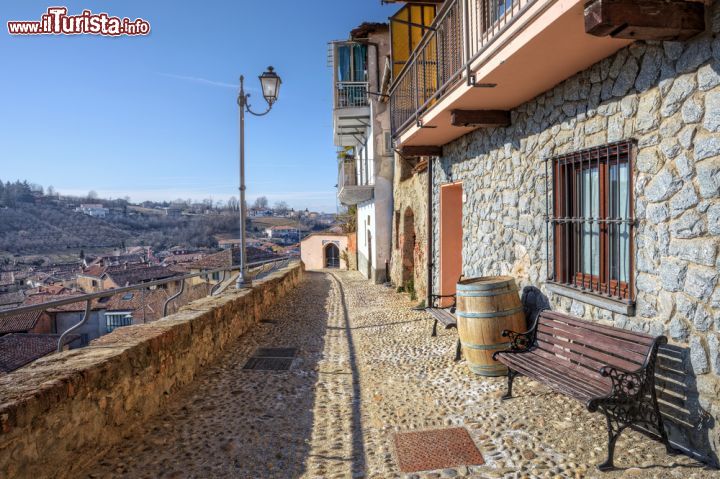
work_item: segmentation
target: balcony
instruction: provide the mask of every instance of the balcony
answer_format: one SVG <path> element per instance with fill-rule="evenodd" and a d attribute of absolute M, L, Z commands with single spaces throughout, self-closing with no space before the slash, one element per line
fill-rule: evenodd
<path fill-rule="evenodd" d="M 337 109 L 369 107 L 367 92 L 367 82 L 337 82 L 335 90 L 335 108 Z"/>
<path fill-rule="evenodd" d="M 500 126 L 508 121 L 507 111 L 520 105 L 629 44 L 632 40 L 593 36 L 585 33 L 584 0 L 448 0 L 391 87 L 392 132 L 399 146 L 443 145 L 481 126 Z M 452 114 L 454 110 L 490 113 L 488 121 L 454 119 Z"/>
<path fill-rule="evenodd" d="M 336 146 L 356 146 L 363 143 L 370 124 L 370 109 L 367 92 L 367 82 L 336 82 L 334 92 L 333 128 Z"/>
<path fill-rule="evenodd" d="M 352 41 L 338 41 L 331 44 L 333 71 L 333 121 L 334 141 L 335 145 L 340 147 L 351 146 L 358 146 L 364 143 L 370 123 L 370 107 L 368 97 L 368 78 L 367 74 L 368 62 L 368 47 L 364 44 Z"/>
<path fill-rule="evenodd" d="M 344 159 L 339 162 L 338 193 L 338 199 L 343 205 L 350 206 L 372 199 L 374 192 L 374 175 L 373 168 L 374 160 L 366 158 L 364 159 Z"/>

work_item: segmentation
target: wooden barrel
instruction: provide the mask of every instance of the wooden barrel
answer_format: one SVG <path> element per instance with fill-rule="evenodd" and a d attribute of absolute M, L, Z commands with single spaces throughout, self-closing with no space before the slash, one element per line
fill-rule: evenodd
<path fill-rule="evenodd" d="M 466 279 L 457 284 L 457 305 L 456 312 L 459 335 L 466 360 L 471 371 L 481 376 L 499 376 L 507 374 L 507 367 L 492 359 L 493 352 L 509 348 L 509 339 L 501 336 L 504 329 L 522 332 L 526 330 L 526 320 L 515 281 L 512 277 L 500 276 Z"/>

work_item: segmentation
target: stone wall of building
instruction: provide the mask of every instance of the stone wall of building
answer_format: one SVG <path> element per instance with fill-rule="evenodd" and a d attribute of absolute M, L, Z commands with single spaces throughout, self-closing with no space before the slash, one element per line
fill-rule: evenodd
<path fill-rule="evenodd" d="M 425 299 L 427 292 L 427 184 L 428 178 L 427 169 L 419 172 L 414 172 L 412 166 L 407 161 L 396 154 L 395 159 L 394 202 L 392 241 L 391 273 L 391 281 L 398 286 L 405 286 L 408 279 L 412 278 L 415 290 L 419 300 Z"/>
<path fill-rule="evenodd" d="M 435 161 L 433 215 L 439 217 L 439 185 L 462 180 L 467 199 L 463 207 L 463 273 L 468 277 L 510 273 L 521 285 L 538 285 L 547 293 L 554 308 L 589 319 L 640 331 L 667 335 L 672 345 L 663 351 L 668 368 L 673 364 L 677 374 L 668 373 L 658 382 L 667 400 L 675 394 L 679 408 L 664 406 L 672 439 L 716 463 L 720 442 L 715 424 L 720 418 L 720 288 L 718 284 L 720 261 L 720 58 L 720 9 L 715 1 L 710 10 L 708 32 L 687 42 L 637 42 L 512 111 L 511 127 L 477 130 L 445 146 L 443 156 Z M 546 158 L 626 139 L 638 141 L 633 173 L 635 215 L 638 221 L 634 242 L 636 314 L 628 316 L 550 292 L 546 283 Z M 436 225 L 434 232 L 436 246 L 440 236 Z"/>
<path fill-rule="evenodd" d="M 10 478 L 31 477 L 74 477 L 74 473 L 96 460 L 103 452 L 122 439 L 136 425 L 155 414 L 172 399 L 175 392 L 189 383 L 200 370 L 222 353 L 225 347 L 255 325 L 261 319 L 263 311 L 278 301 L 301 280 L 303 271 L 299 262 L 256 282 L 252 290 L 229 291 L 219 296 L 195 301 L 177 313 L 154 323 L 121 328 L 93 342 L 86 348 L 51 355 L 0 378 L 0 477 Z"/>

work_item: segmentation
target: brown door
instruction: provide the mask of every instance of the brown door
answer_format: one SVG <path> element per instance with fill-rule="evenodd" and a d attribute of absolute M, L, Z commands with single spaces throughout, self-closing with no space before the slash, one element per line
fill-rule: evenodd
<path fill-rule="evenodd" d="M 462 274 L 462 241 L 463 233 L 462 226 L 463 192 L 461 183 L 448 184 L 440 187 L 440 275 L 439 294 L 444 295 L 455 294 L 457 282 Z M 449 301 L 445 301 L 446 306 Z"/>

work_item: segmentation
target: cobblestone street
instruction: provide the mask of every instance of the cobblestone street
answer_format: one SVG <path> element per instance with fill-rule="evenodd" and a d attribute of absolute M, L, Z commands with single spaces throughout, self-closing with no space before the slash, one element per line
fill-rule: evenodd
<path fill-rule="evenodd" d="M 411 309 L 416 303 L 388 288 L 370 284 L 356 272 L 331 272 L 307 272 L 302 283 L 265 315 L 264 320 L 227 350 L 222 359 L 208 368 L 162 414 L 132 431 L 117 446 L 86 472 L 86 477 L 181 478 L 231 477 L 235 478 L 458 477 L 644 477 L 667 478 L 718 477 L 718 473 L 685 456 L 667 456 L 664 447 L 634 432 L 624 432 L 616 448 L 616 471 L 603 474 L 596 472 L 595 465 L 605 459 L 606 435 L 603 416 L 588 413 L 583 406 L 523 378 L 516 380 L 515 399 L 503 402 L 499 398 L 505 390 L 505 378 L 480 378 L 469 373 L 464 363 L 453 362 L 456 332 L 440 330 L 438 338 L 430 338 L 431 323 L 426 313 Z M 393 432 L 448 427 L 465 426 L 485 459 L 486 464 L 405 475 L 399 471 L 393 448 Z M 249 371 L 242 368 L 259 347 L 298 347 L 297 356 L 290 371 Z"/>

